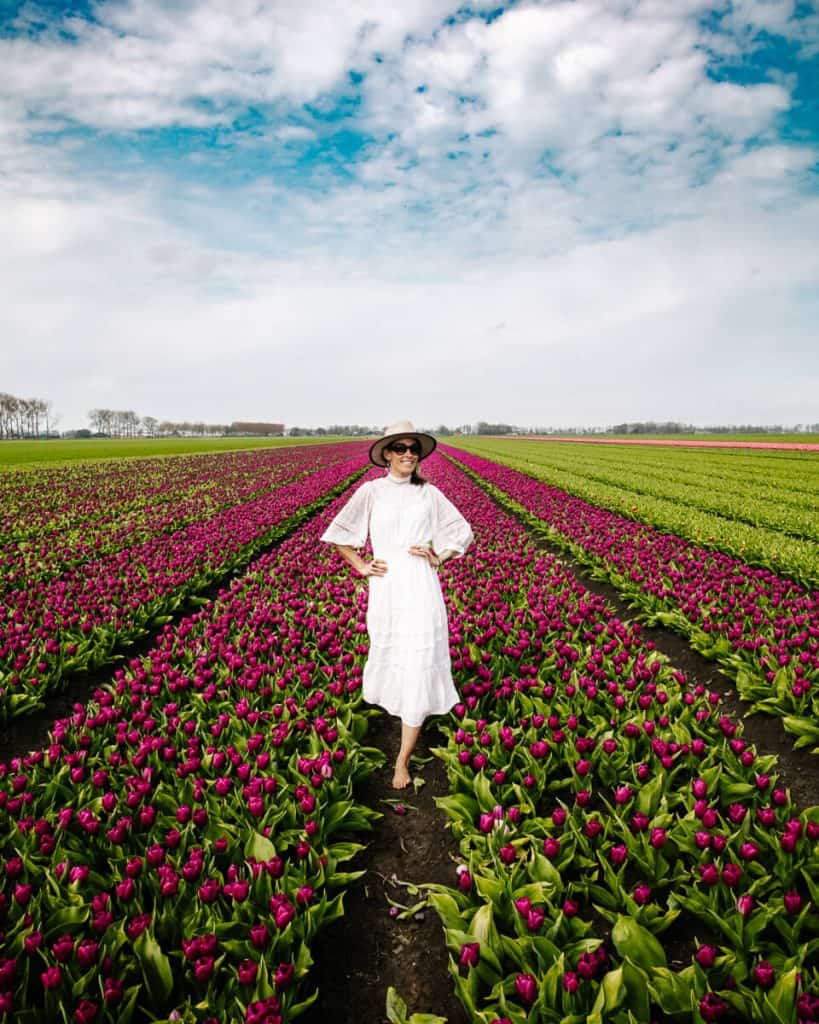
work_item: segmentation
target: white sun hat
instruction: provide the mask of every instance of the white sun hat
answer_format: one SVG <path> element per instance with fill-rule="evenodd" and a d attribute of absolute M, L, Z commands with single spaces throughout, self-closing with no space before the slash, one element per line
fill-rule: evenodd
<path fill-rule="evenodd" d="M 385 460 L 383 453 L 385 448 L 389 445 L 391 441 L 406 437 L 411 437 L 417 440 L 421 448 L 419 461 L 430 455 L 435 449 L 437 442 L 431 435 L 418 432 L 411 421 L 406 420 L 394 423 L 387 427 L 383 436 L 371 446 L 369 455 L 372 463 L 381 467 L 386 467 L 390 464 Z"/>

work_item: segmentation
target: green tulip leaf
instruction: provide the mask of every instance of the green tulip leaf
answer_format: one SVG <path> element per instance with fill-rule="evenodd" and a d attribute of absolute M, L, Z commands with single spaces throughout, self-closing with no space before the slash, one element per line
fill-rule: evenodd
<path fill-rule="evenodd" d="M 612 930 L 611 937 L 616 948 L 621 957 L 628 957 L 638 966 L 648 970 L 655 967 L 663 967 L 667 966 L 665 953 L 662 946 L 652 933 L 643 927 L 633 918 L 621 915 L 617 920 Z"/>
<path fill-rule="evenodd" d="M 146 928 L 134 942 L 134 950 L 141 964 L 146 983 L 153 1003 L 158 1006 L 164 1006 L 173 989 L 173 976 L 169 960 L 150 931 Z"/>

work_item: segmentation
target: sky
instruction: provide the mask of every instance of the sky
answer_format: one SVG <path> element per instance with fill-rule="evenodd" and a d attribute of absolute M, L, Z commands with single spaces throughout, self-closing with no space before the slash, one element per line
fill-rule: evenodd
<path fill-rule="evenodd" d="M 465 4 L 441 0 L 114 0 L 76 3 L 0 1 L 0 391 L 51 401 L 61 429 L 85 427 L 92 407 L 128 409 L 163 420 L 266 420 L 306 426 L 346 423 L 381 425 L 408 418 L 421 425 L 505 422 L 527 427 L 605 426 L 625 421 L 675 420 L 696 425 L 817 422 L 819 410 L 819 9 L 795 0 L 588 0 Z"/>

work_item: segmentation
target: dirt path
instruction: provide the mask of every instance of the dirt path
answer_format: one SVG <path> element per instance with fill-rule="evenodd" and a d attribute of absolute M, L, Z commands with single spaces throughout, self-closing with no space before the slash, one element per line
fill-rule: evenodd
<path fill-rule="evenodd" d="M 417 883 L 432 882 L 454 885 L 457 847 L 445 826 L 446 816 L 435 807 L 434 797 L 445 795 L 448 790 L 444 764 L 436 758 L 414 769 L 426 782 L 416 794 L 411 789 L 399 798 L 415 809 L 400 817 L 384 801 L 398 798 L 391 786 L 391 762 L 398 750 L 399 726 L 396 720 L 384 715 L 374 719 L 367 743 L 385 751 L 389 761 L 363 785 L 358 798 L 384 813 L 367 846 L 350 868 L 368 871 L 362 880 L 345 895 L 345 916 L 319 935 L 314 951 L 319 998 L 304 1019 L 305 1024 L 377 1024 L 384 1019 L 387 988 L 393 985 L 408 1005 L 409 1012 L 434 1013 L 447 1018 L 449 1024 L 467 1024 L 468 1018 L 456 998 L 450 977 L 442 928 L 436 914 L 429 908 L 410 921 L 395 921 L 390 915 L 388 898 L 410 907 L 421 897 L 409 895 L 396 881 Z M 444 742 L 434 729 L 424 729 L 417 752 L 424 759 L 431 757 L 430 748 Z"/>

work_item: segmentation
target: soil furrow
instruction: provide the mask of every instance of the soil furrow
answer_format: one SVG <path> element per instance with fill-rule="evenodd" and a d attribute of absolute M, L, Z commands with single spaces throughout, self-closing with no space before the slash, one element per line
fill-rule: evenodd
<path fill-rule="evenodd" d="M 427 763 L 414 766 L 412 773 L 425 781 L 417 793 L 411 788 L 400 794 L 391 787 L 392 763 L 397 753 L 400 727 L 398 721 L 380 713 L 372 719 L 367 743 L 386 752 L 387 763 L 361 786 L 357 798 L 384 815 L 368 838 L 368 845 L 351 864 L 351 870 L 367 869 L 365 876 L 344 895 L 345 915 L 319 935 L 313 948 L 319 998 L 304 1019 L 305 1024 L 358 1024 L 384 1021 L 387 989 L 392 985 L 406 1002 L 410 1012 L 434 1013 L 446 1018 L 449 1024 L 467 1024 L 468 1019 L 454 992 L 441 923 L 433 910 L 427 908 L 405 922 L 391 917 L 389 900 L 410 907 L 424 897 L 410 894 L 400 883 L 438 883 L 454 885 L 457 847 L 446 825 L 446 816 L 435 807 L 434 798 L 449 792 L 444 765 L 429 752 L 444 741 L 432 724 L 425 727 L 416 752 Z M 398 799 L 412 808 L 401 817 L 384 801 Z"/>

